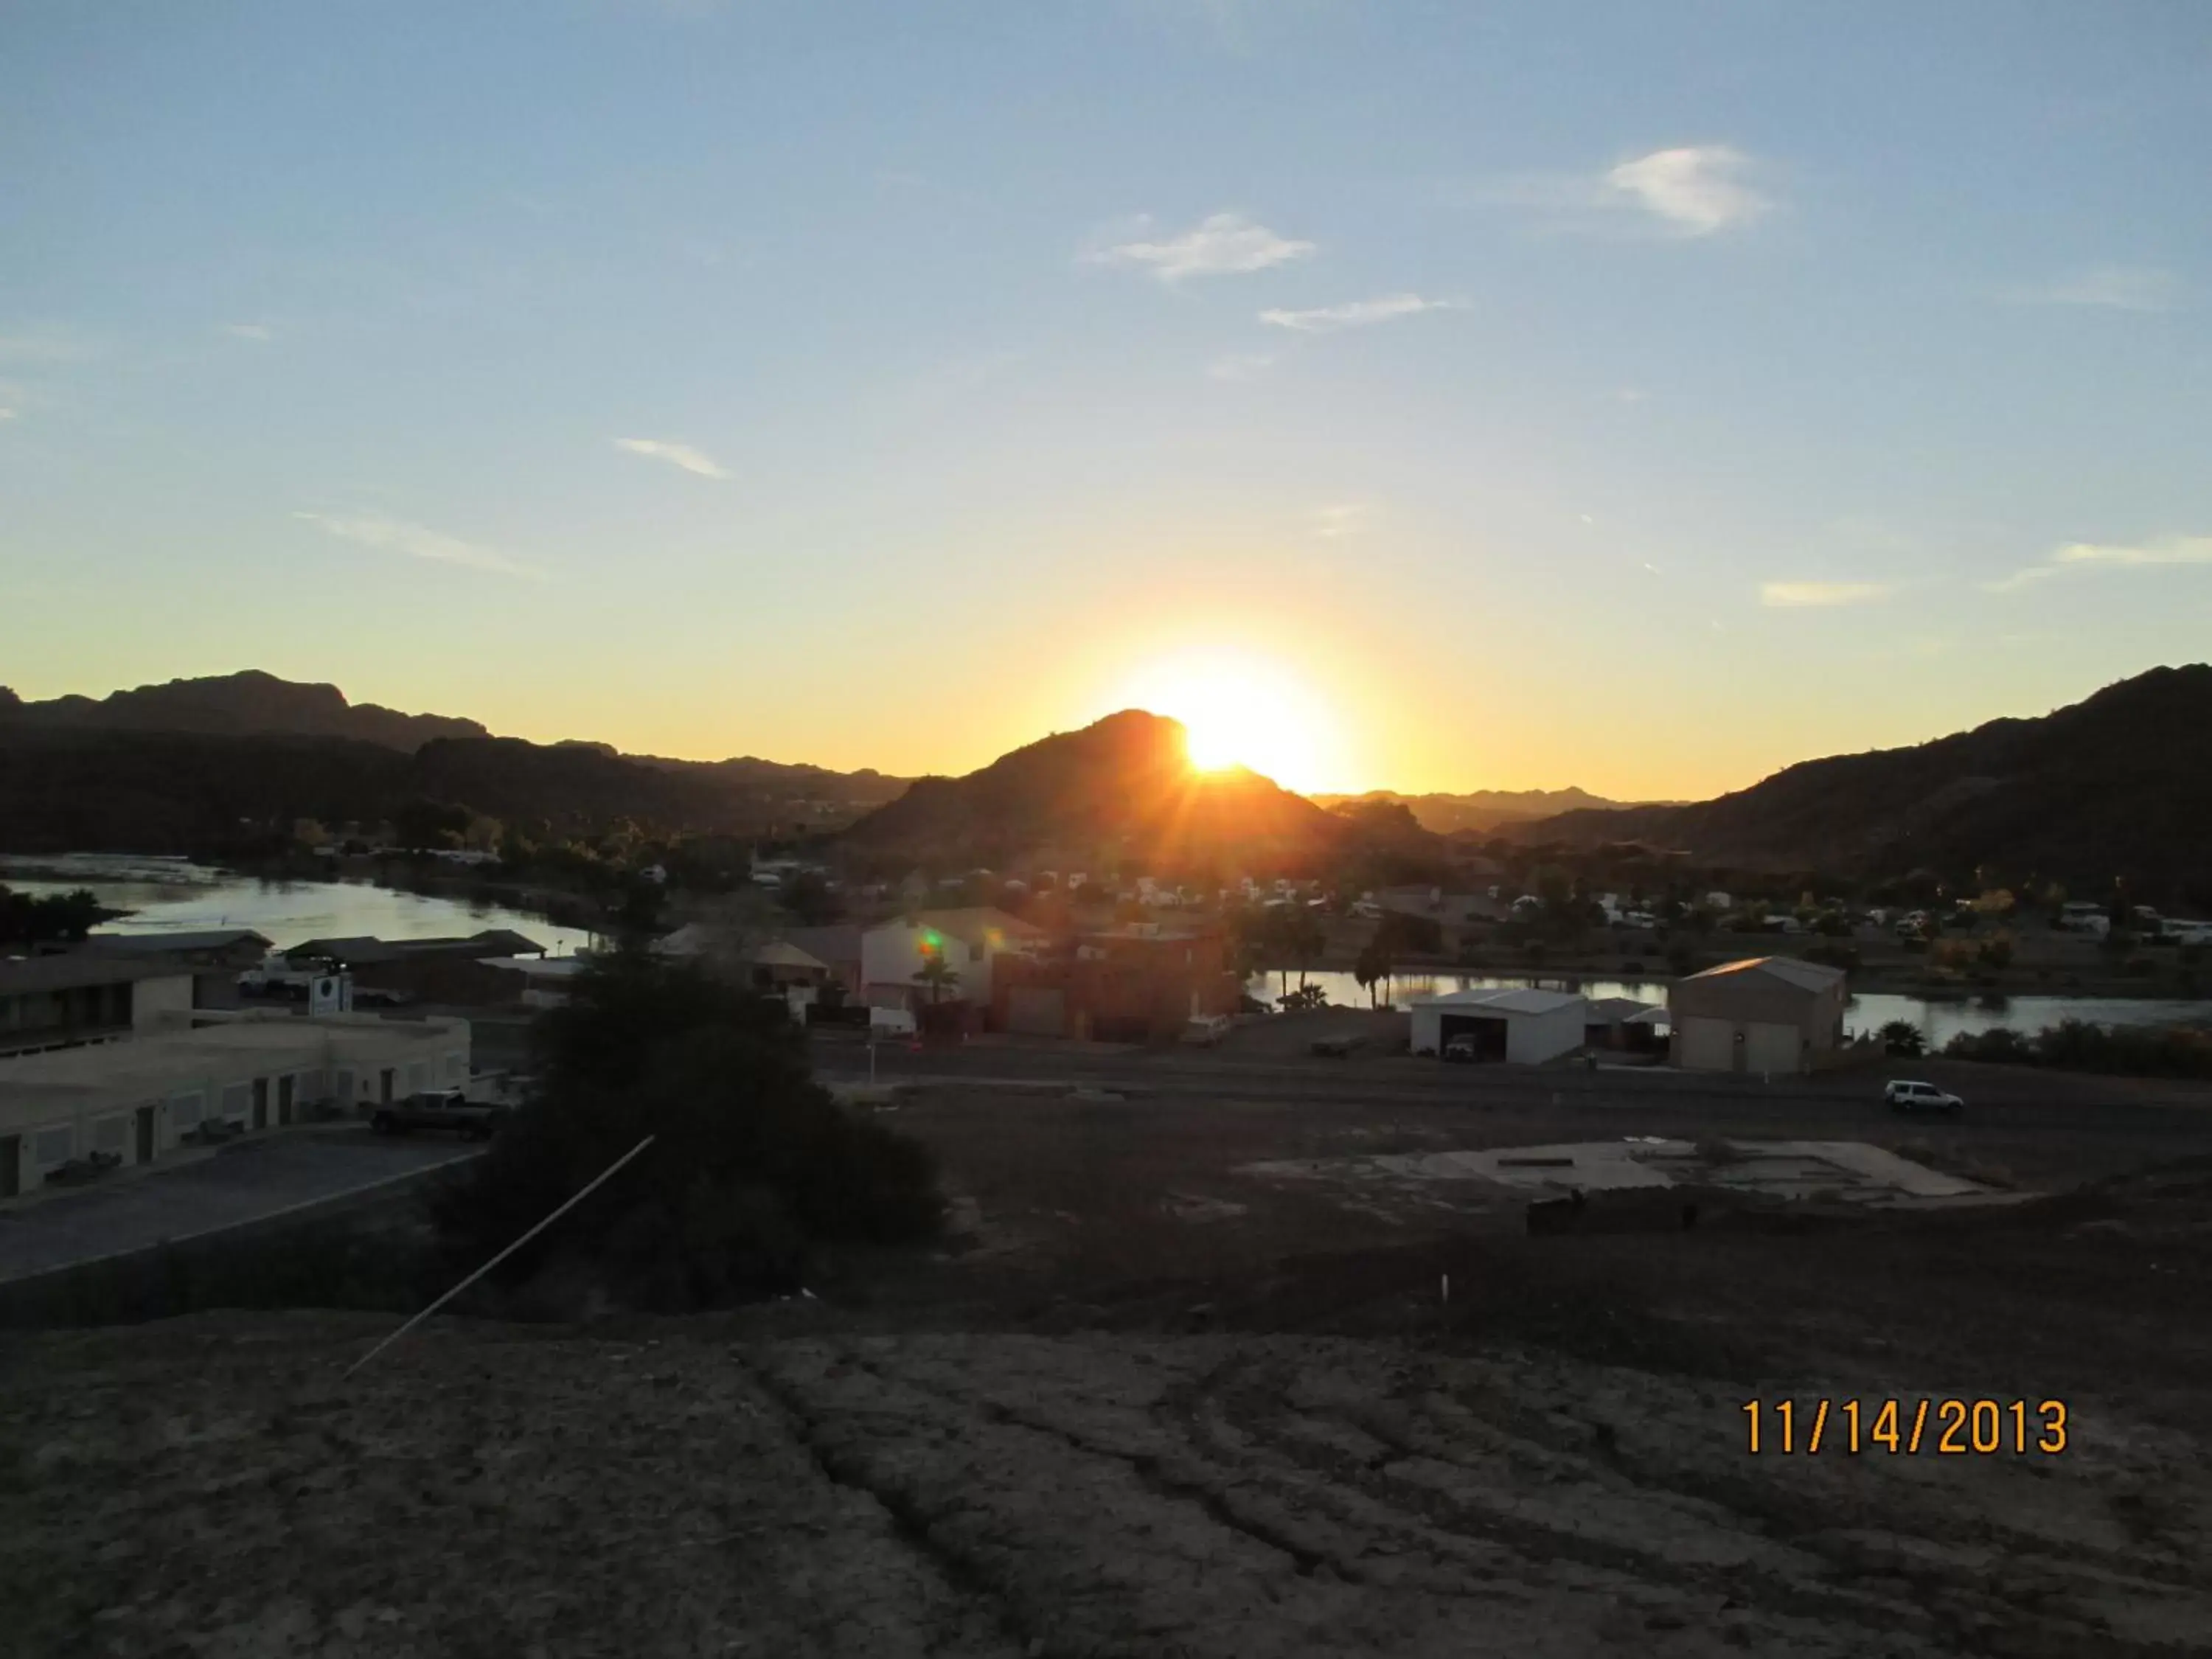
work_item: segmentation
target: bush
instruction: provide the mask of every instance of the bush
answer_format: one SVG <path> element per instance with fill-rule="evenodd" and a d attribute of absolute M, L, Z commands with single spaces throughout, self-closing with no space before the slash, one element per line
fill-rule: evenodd
<path fill-rule="evenodd" d="M 2106 1027 L 2091 1022 L 2069 1020 L 2028 1038 L 2005 1029 L 1955 1036 L 1944 1050 L 1948 1056 L 1986 1062 L 2027 1064 L 2112 1075 L 2212 1078 L 2212 1033 L 2184 1028 Z"/>
<path fill-rule="evenodd" d="M 1856 945 L 1824 943 L 1809 948 L 1804 952 L 1805 959 L 1814 963 L 1834 966 L 1850 971 L 1856 971 L 1861 965 L 1861 955 Z"/>
<path fill-rule="evenodd" d="M 658 1309 L 692 1308 L 799 1285 L 817 1242 L 894 1242 L 928 1236 L 941 1215 L 932 1162 L 925 1149 L 872 1121 L 846 1113 L 811 1076 L 803 1035 L 776 1004 L 712 978 L 702 969 L 624 951 L 575 978 L 567 1006 L 545 1013 L 532 1034 L 539 1091 L 464 1176 L 432 1197 L 432 1220 L 453 1251 L 481 1261 L 520 1237 L 650 1133 L 655 1145 L 501 1270 L 511 1284 L 559 1258 L 592 1265 L 623 1299 Z"/>
<path fill-rule="evenodd" d="M 1909 1022 L 1900 1020 L 1886 1023 L 1876 1034 L 1886 1053 L 1892 1055 L 1915 1057 L 1925 1053 L 1926 1042 L 1924 1035 L 1917 1026 Z"/>
<path fill-rule="evenodd" d="M 2033 1064 L 2037 1057 L 2033 1043 L 2018 1032 L 2004 1028 L 1997 1028 L 1979 1033 L 1960 1033 L 1952 1038 L 1943 1050 L 1947 1057 L 1991 1063 Z"/>

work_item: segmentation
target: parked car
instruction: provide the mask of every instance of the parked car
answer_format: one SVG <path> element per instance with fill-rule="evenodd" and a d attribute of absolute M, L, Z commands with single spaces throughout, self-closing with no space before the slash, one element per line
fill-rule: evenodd
<path fill-rule="evenodd" d="M 416 1092 L 396 1101 L 380 1104 L 371 1116 L 371 1127 L 378 1133 L 396 1135 L 418 1130 L 447 1131 L 462 1133 L 475 1139 L 489 1139 L 511 1115 L 511 1107 L 486 1101 L 471 1101 L 460 1089 Z"/>
<path fill-rule="evenodd" d="M 1444 1044 L 1440 1056 L 1443 1060 L 1455 1063 L 1476 1063 L 1480 1057 L 1476 1040 L 1471 1036 L 1460 1036 L 1451 1039 Z"/>
<path fill-rule="evenodd" d="M 1963 1110 L 1964 1103 L 1960 1097 L 1937 1089 L 1935 1085 L 1923 1081 L 1893 1080 L 1886 1085 L 1885 1099 L 1893 1109 L 1900 1112 L 1928 1112 L 1943 1114 L 1956 1114 Z"/>
<path fill-rule="evenodd" d="M 1200 1015 L 1193 1017 L 1187 1024 L 1182 1035 L 1183 1042 L 1198 1046 L 1212 1046 L 1218 1043 L 1231 1030 L 1232 1023 L 1228 1017 L 1220 1015 Z"/>

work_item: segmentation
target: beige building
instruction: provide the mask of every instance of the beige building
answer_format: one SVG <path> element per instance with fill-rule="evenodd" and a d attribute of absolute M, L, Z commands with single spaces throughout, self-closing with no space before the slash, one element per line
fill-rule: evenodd
<path fill-rule="evenodd" d="M 1669 1016 L 1674 1033 L 1673 1062 L 1684 1069 L 1763 1074 L 1798 1073 L 1812 1070 L 1817 1057 L 1839 1046 L 1848 997 L 1844 970 L 1791 958 L 1767 957 L 1729 963 L 1675 981 L 1669 993 Z"/>
<path fill-rule="evenodd" d="M 471 1030 L 463 1019 L 392 1020 L 351 1015 L 311 1018 L 282 1015 L 202 1013 L 204 1024 L 116 1042 L 0 1059 L 0 1198 L 35 1188 L 62 1164 L 98 1153 L 127 1164 L 150 1162 L 173 1150 L 211 1120 L 222 1120 L 249 1133 L 320 1115 L 355 1113 L 361 1106 L 429 1088 L 465 1085 L 470 1076 Z"/>
<path fill-rule="evenodd" d="M 0 960 L 0 1056 L 128 1038 L 188 1019 L 196 1004 L 194 969 L 180 961 L 72 952 Z"/>

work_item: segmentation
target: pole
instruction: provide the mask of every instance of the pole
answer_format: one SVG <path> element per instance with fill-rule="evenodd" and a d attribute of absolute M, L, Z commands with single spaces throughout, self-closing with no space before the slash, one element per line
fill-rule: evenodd
<path fill-rule="evenodd" d="M 344 1373 L 340 1381 L 346 1380 L 388 1347 L 532 1240 L 651 1146 L 657 1137 L 650 1134 L 531 1229 L 374 1346 Z"/>

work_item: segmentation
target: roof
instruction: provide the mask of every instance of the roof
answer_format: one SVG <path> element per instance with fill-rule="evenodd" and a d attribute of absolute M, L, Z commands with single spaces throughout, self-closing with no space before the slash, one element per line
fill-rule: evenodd
<path fill-rule="evenodd" d="M 1441 1007 L 1454 1012 L 1534 1016 L 1555 1012 L 1569 1006 L 1584 1004 L 1586 1000 L 1579 994 L 1530 988 L 1510 989 L 1473 988 L 1413 1001 L 1411 1007 Z"/>
<path fill-rule="evenodd" d="M 1790 957 L 1759 957 L 1721 964 L 1686 977 L 1693 981 L 1711 982 L 1758 975 L 1778 981 L 1796 989 L 1818 994 L 1832 988 L 1846 978 L 1843 969 Z"/>
<path fill-rule="evenodd" d="M 531 979 L 562 979 L 574 976 L 590 966 L 590 959 L 583 957 L 481 957 L 480 965 L 497 970 L 515 972 Z"/>
<path fill-rule="evenodd" d="M 804 950 L 787 943 L 778 942 L 763 945 L 753 953 L 751 960 L 756 965 L 777 966 L 825 970 L 827 965 Z"/>
<path fill-rule="evenodd" d="M 970 943 L 994 934 L 1026 940 L 1041 940 L 1048 937 L 1045 930 L 995 907 L 980 906 L 918 911 L 901 920 L 906 924 L 931 928 Z"/>
<path fill-rule="evenodd" d="M 1589 1000 L 1589 1014 L 1590 1023 L 1627 1023 L 1643 1018 L 1655 1013 L 1663 1017 L 1666 1012 L 1663 1006 L 1650 1004 L 1630 997 L 1607 997 Z"/>
<path fill-rule="evenodd" d="M 99 953 L 70 952 L 21 958 L 0 959 L 0 994 L 33 994 L 85 987 L 132 982 L 155 977 L 190 976 L 191 969 L 186 964 L 152 957 L 118 957 Z"/>
<path fill-rule="evenodd" d="M 862 955 L 861 937 L 863 930 L 858 923 L 842 923 L 826 926 L 784 929 L 778 936 L 781 941 L 798 947 L 826 964 L 859 962 Z"/>
<path fill-rule="evenodd" d="M 370 935 L 310 939 L 288 948 L 286 956 L 325 957 L 355 965 L 386 963 L 416 955 L 463 951 L 480 956 L 544 952 L 544 945 L 511 930 L 494 929 L 465 937 L 456 936 L 386 941 Z"/>
<path fill-rule="evenodd" d="M 89 935 L 85 942 L 86 949 L 109 955 L 140 955 L 223 950 L 247 943 L 266 951 L 272 941 L 254 929 L 243 927 L 179 932 Z"/>

